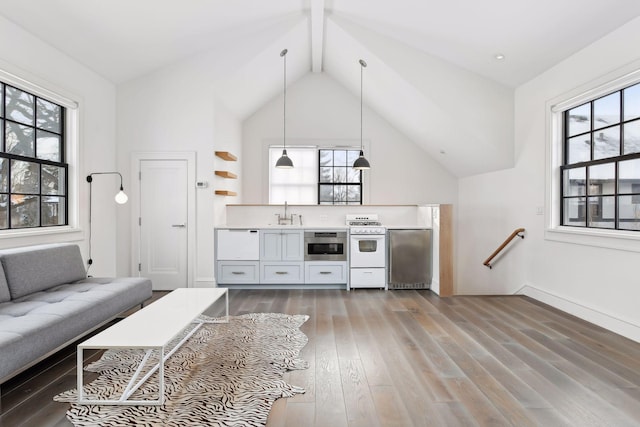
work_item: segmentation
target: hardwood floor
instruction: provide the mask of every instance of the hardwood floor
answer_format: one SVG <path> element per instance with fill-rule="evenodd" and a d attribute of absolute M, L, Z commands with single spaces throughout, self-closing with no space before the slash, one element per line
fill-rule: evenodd
<path fill-rule="evenodd" d="M 300 356 L 310 363 L 310 369 L 286 373 L 285 381 L 307 388 L 305 394 L 276 401 L 269 417 L 269 426 L 499 426 L 640 426 L 640 344 L 636 343 L 525 297 L 457 297 L 441 299 L 428 291 L 330 290 L 231 290 L 230 295 L 230 314 L 257 312 L 283 312 L 293 314 L 308 314 L 311 318 L 300 328 L 310 339 Z M 0 426 L 69 426 L 65 416 L 67 404 L 52 402 L 53 395 L 75 386 L 75 347 L 70 346 L 36 367 L 2 385 Z"/>

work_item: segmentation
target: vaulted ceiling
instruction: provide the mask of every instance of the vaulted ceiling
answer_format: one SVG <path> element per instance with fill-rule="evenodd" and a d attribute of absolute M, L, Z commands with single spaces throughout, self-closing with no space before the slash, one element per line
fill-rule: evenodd
<path fill-rule="evenodd" d="M 636 0 L 481 0 L 279 0 L 275 1 L 253 0 L 3 0 L 0 14 L 117 85 L 145 75 L 157 69 L 186 61 L 201 61 L 203 74 L 209 74 L 221 100 L 241 119 L 246 118 L 282 91 L 282 65 L 279 51 L 288 48 L 287 65 L 290 85 L 308 72 L 324 72 L 359 97 L 359 58 L 367 60 L 365 103 L 432 155 L 448 154 L 438 159 L 458 177 L 509 166 L 512 161 L 513 128 L 495 130 L 490 121 L 512 107 L 513 89 L 620 26 L 640 15 L 640 3 Z M 460 105 L 479 106 L 488 101 L 496 106 L 494 112 L 481 112 L 465 118 L 469 125 L 460 127 Z M 492 154 L 479 162 L 477 156 L 487 152 Z"/>

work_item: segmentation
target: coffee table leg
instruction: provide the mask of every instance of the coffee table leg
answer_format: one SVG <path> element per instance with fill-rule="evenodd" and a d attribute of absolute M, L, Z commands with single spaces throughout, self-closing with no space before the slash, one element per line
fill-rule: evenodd
<path fill-rule="evenodd" d="M 78 346 L 77 351 L 77 394 L 78 402 L 82 402 L 84 400 L 83 389 L 83 348 Z"/>

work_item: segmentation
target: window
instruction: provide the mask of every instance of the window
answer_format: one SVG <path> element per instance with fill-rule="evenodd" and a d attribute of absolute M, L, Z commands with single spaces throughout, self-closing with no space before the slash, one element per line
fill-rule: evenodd
<path fill-rule="evenodd" d="M 359 150 L 331 149 L 320 149 L 319 154 L 318 204 L 362 204 L 362 172 L 351 167 L 359 155 Z"/>
<path fill-rule="evenodd" d="M 640 84 L 636 84 L 563 111 L 563 131 L 564 153 L 561 168 L 561 225 L 579 227 L 640 231 Z"/>
<path fill-rule="evenodd" d="M 68 225 L 68 166 L 65 162 L 65 108 L 51 101 L 0 81 L 0 229 L 19 229 Z"/>
<path fill-rule="evenodd" d="M 286 201 L 291 204 L 362 204 L 362 172 L 354 170 L 351 166 L 359 154 L 359 149 L 319 149 L 315 147 L 295 147 L 287 146 L 288 155 L 294 163 L 294 169 L 280 169 L 273 167 L 282 152 L 282 147 L 272 146 L 269 150 L 269 203 L 282 204 Z"/>
<path fill-rule="evenodd" d="M 287 146 L 288 155 L 294 163 L 294 168 L 290 169 L 283 169 L 275 168 L 275 163 L 282 153 L 282 147 L 269 147 L 269 203 L 276 204 L 282 204 L 286 201 L 291 204 L 317 204 L 317 198 L 316 192 L 317 182 L 317 147 L 295 147 Z"/>

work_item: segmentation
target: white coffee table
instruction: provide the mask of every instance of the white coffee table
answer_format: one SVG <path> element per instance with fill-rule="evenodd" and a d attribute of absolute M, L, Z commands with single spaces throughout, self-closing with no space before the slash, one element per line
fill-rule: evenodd
<path fill-rule="evenodd" d="M 224 295 L 226 300 L 225 320 L 220 323 L 228 323 L 229 315 L 228 288 L 180 288 L 170 293 L 83 342 L 77 348 L 78 404 L 125 405 L 160 405 L 164 403 L 164 362 L 205 323 L 196 319 L 210 307 Z M 146 349 L 145 356 L 119 399 L 114 400 L 85 399 L 83 379 L 84 363 L 83 352 L 88 349 Z M 130 396 L 150 377 L 158 370 L 159 390 L 158 400 L 129 400 Z M 166 346 L 182 331 L 193 323 L 195 327 L 175 346 L 165 354 Z M 159 355 L 158 360 L 150 371 L 138 380 L 142 370 L 149 360 L 153 350 L 157 350 Z"/>

